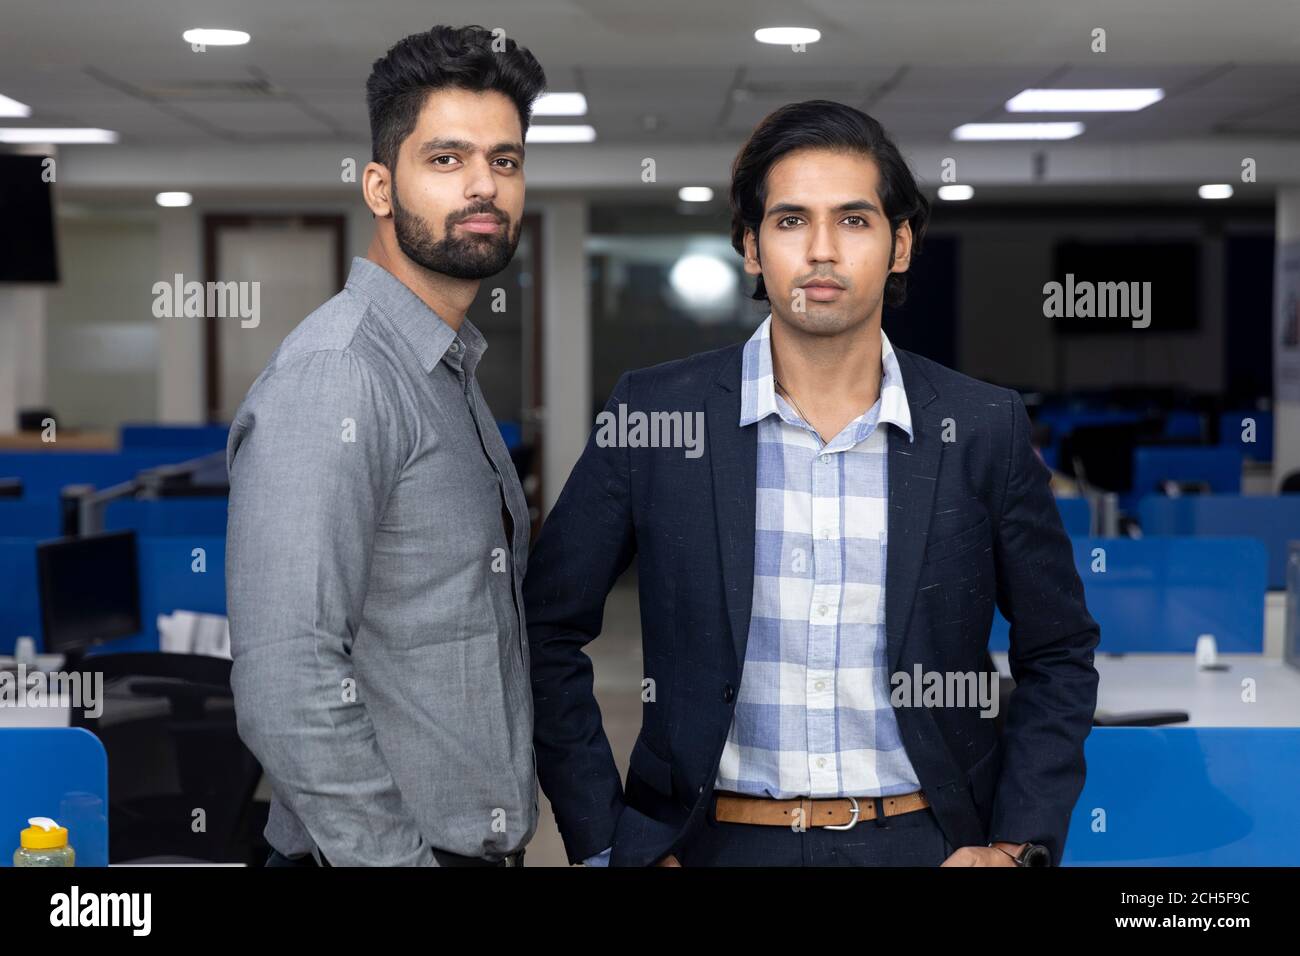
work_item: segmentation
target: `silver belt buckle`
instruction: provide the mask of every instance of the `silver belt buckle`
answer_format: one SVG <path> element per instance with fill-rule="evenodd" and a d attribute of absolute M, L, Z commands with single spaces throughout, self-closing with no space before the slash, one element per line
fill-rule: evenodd
<path fill-rule="evenodd" d="M 859 805 L 856 797 L 850 796 L 846 798 L 851 801 L 852 805 L 851 812 L 852 816 L 850 822 L 844 825 L 824 825 L 822 829 L 841 831 L 849 830 L 856 826 L 859 821 Z"/>

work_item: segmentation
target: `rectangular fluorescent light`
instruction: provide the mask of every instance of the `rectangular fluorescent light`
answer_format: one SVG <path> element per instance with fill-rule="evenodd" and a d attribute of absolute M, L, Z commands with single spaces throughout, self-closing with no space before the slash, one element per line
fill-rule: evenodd
<path fill-rule="evenodd" d="M 0 142 L 8 143 L 39 144 L 71 144 L 114 143 L 118 142 L 118 134 L 114 131 L 97 128 L 47 128 L 25 127 L 0 127 Z"/>
<path fill-rule="evenodd" d="M 1081 135 L 1085 128 L 1082 122 L 1041 122 L 1039 123 L 972 123 L 964 124 L 954 129 L 951 134 L 954 140 L 978 141 L 1011 140 L 1061 140 L 1070 139 Z"/>
<path fill-rule="evenodd" d="M 582 143 L 594 141 L 596 137 L 594 127 L 587 125 L 531 125 L 526 134 L 526 143 Z"/>
<path fill-rule="evenodd" d="M 532 112 L 534 116 L 584 116 L 587 112 L 587 103 L 585 95 L 579 92 L 549 92 L 543 94 L 534 102 Z"/>
<path fill-rule="evenodd" d="M 1031 89 L 1023 91 L 1007 101 L 1005 107 L 1008 112 L 1119 112 L 1140 110 L 1164 98 L 1164 90 L 1159 88 L 1105 89 Z"/>
<path fill-rule="evenodd" d="M 0 117 L 28 117 L 31 113 L 30 107 L 4 95 L 0 95 Z"/>

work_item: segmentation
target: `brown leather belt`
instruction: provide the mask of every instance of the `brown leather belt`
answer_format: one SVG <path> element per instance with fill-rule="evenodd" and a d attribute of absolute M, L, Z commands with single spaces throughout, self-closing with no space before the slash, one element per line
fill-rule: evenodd
<path fill-rule="evenodd" d="M 799 823 L 804 827 L 817 826 L 833 829 L 849 830 L 859 822 L 876 819 L 876 800 L 881 801 L 885 817 L 921 810 L 931 806 L 922 791 L 882 798 L 870 797 L 776 799 L 749 796 L 717 790 L 715 816 L 716 821 L 760 825 L 792 827 Z"/>

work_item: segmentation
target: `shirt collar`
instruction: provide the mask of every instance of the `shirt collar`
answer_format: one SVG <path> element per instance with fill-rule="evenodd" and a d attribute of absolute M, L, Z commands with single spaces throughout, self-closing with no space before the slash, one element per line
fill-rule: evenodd
<path fill-rule="evenodd" d="M 784 418 L 778 405 L 773 376 L 770 333 L 772 318 L 770 314 L 745 344 L 742 355 L 741 400 L 740 426 L 745 427 L 773 414 Z M 897 357 L 882 328 L 882 377 L 877 424 L 891 423 L 905 432 L 910 440 L 914 439 L 910 412 Z M 856 441 L 860 441 L 872 425 L 869 414 L 860 417 Z"/>
<path fill-rule="evenodd" d="M 353 257 L 346 288 L 367 299 L 387 320 L 416 355 L 426 373 L 432 372 L 440 360 L 455 369 L 462 369 L 471 376 L 487 347 L 487 341 L 479 330 L 466 318 L 462 323 L 459 333 L 451 327 L 401 281 L 377 263 L 362 257 Z"/>

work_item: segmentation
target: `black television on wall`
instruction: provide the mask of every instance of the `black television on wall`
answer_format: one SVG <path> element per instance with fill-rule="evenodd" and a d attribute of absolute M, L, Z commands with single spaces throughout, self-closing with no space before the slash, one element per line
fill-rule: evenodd
<path fill-rule="evenodd" d="M 43 283 L 59 280 L 54 225 L 52 187 L 47 170 L 50 157 L 30 154 L 0 153 L 0 282 Z"/>
<path fill-rule="evenodd" d="M 1055 244 L 1052 281 L 1057 287 L 1044 290 L 1044 314 L 1054 319 L 1056 331 L 1065 334 L 1125 333 L 1140 330 L 1146 332 L 1194 332 L 1201 325 L 1201 244 L 1195 240 L 1129 241 L 1068 240 Z M 1056 302 L 1051 301 L 1052 294 L 1060 294 Z"/>

